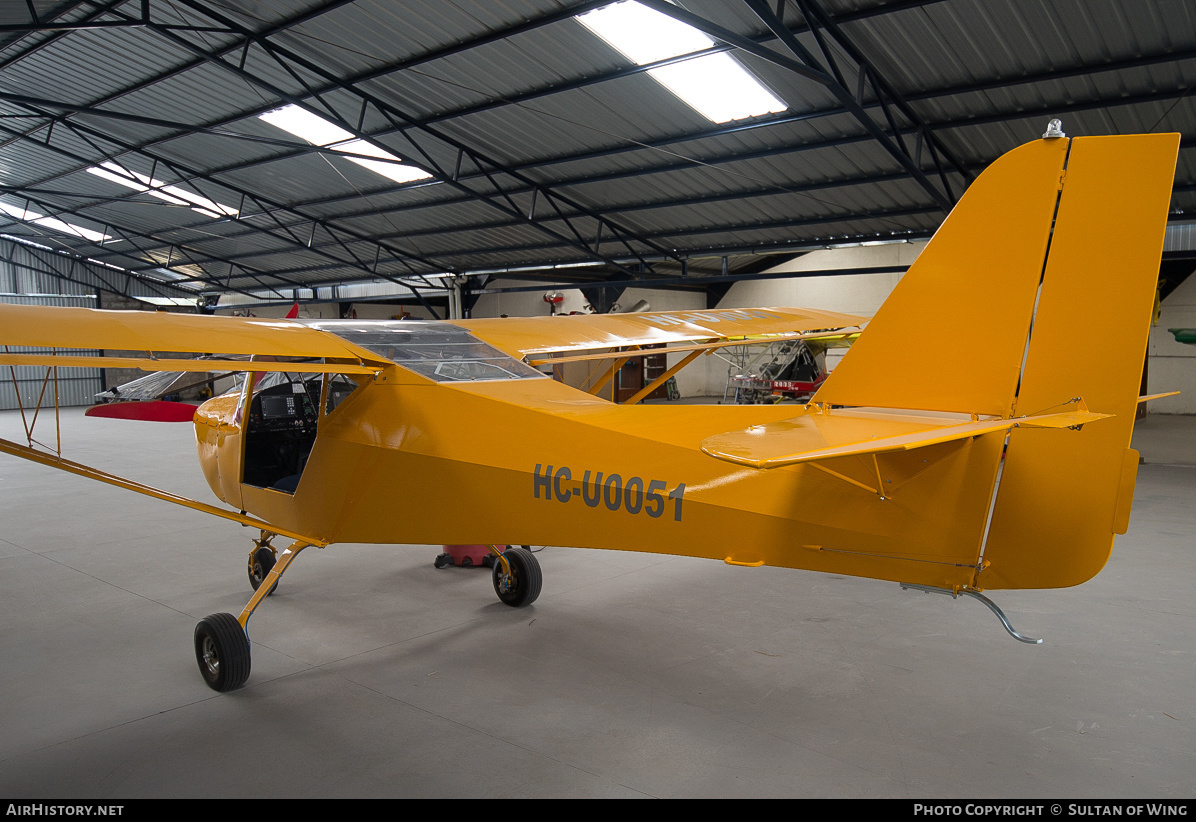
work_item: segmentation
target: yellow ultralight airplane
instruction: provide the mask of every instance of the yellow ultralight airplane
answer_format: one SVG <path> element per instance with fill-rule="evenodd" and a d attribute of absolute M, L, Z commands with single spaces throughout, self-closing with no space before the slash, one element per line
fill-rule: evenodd
<path fill-rule="evenodd" d="M 793 339 L 853 334 L 861 318 L 819 311 L 778 308 L 439 322 L 307 321 L 0 306 L 0 364 L 46 366 L 46 386 L 58 367 L 137 367 L 148 371 L 247 371 L 242 390 L 204 402 L 194 414 L 200 463 L 209 485 L 229 509 L 189 500 L 67 460 L 53 450 L 0 440 L 2 451 L 261 528 L 248 561 L 255 594 L 240 615 L 210 615 L 195 628 L 196 661 L 207 684 L 222 692 L 242 685 L 250 673 L 249 618 L 301 549 L 338 542 L 501 545 L 542 544 L 666 553 L 893 580 L 910 587 L 980 598 L 1018 635 L 980 590 L 1071 587 L 1096 575 L 1128 523 L 1139 456 L 1129 448 L 1179 140 L 1176 134 L 1041 139 L 1006 154 L 979 176 L 825 383 L 806 406 L 641 406 L 637 402 L 696 356 L 750 336 Z M 627 359 L 658 343 L 685 357 L 624 405 L 595 396 Z M 493 584 L 503 603 L 524 607 L 541 592 L 541 572 L 531 552 L 513 547 L 495 556 Z M 548 378 L 533 366 L 572 360 L 610 363 L 588 393 Z M 8 353 L 15 346 L 147 352 L 121 358 Z M 951 328 L 943 343 L 911 369 L 908 350 L 930 328 Z M 157 352 L 216 352 L 226 356 L 201 360 L 157 359 Z M 270 545 L 278 534 L 294 541 L 283 551 Z"/>

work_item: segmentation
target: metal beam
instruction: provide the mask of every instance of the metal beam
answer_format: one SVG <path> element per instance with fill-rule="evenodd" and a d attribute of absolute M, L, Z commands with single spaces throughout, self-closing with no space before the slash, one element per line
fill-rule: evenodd
<path fill-rule="evenodd" d="M 600 159 L 627 153 L 663 149 L 674 144 L 697 141 L 749 130 L 762 129 L 845 114 L 843 107 L 796 114 L 675 135 L 651 141 L 644 141 L 573 154 L 537 158 L 515 165 L 519 171 L 540 171 L 550 166 Z M 992 78 L 963 85 L 930 90 L 906 96 L 907 102 L 925 102 L 979 91 L 1011 88 L 1073 77 L 1123 71 L 1150 66 L 1196 59 L 1196 49 L 1150 55 L 1085 67 L 1074 67 L 1006 78 Z M 700 165 L 713 166 L 741 160 L 869 142 L 872 137 L 861 134 L 798 145 L 783 145 L 751 152 L 716 155 L 701 158 Z M 684 160 L 667 163 L 553 180 L 555 187 L 569 187 L 666 172 L 695 167 L 695 161 Z M 1096 108 L 1156 100 L 1133 97 L 1108 100 L 1084 101 L 1069 105 Z M 361 195 L 355 193 L 305 201 L 304 206 L 323 206 L 359 199 Z M 974 117 L 952 121 L 927 122 L 927 126 L 934 131 L 974 123 Z M 221 167 L 212 174 L 239 171 L 266 160 Z M 420 203 L 391 206 L 387 213 L 423 208 L 429 204 Z M 467 201 L 466 196 L 439 200 L 430 205 L 449 205 Z M 397 186 L 363 191 L 365 197 L 393 192 Z M 1004 113 L 1003 119 L 1016 119 L 1027 115 L 1024 109 Z M 530 188 L 507 189 L 510 194 L 526 193 Z M 1185 94 L 1187 90 L 1179 89 L 1173 94 L 1167 93 L 1164 99 Z M 1048 114 L 1057 110 L 1057 106 L 1042 107 L 1041 113 Z M 864 108 L 878 107 L 880 103 L 868 102 Z M 974 167 L 965 166 L 963 172 L 976 171 Z M 461 179 L 468 180 L 472 175 L 465 174 Z"/>
<path fill-rule="evenodd" d="M 209 181 L 256 201 L 265 203 L 270 209 L 263 209 L 263 213 L 273 218 L 280 230 L 276 231 L 241 221 L 258 232 L 283 241 L 297 250 L 309 251 L 331 259 L 349 268 L 356 268 L 371 276 L 392 279 L 387 275 L 376 271 L 357 259 L 346 260 L 329 254 L 322 249 L 310 249 L 305 242 L 288 231 L 288 227 L 277 221 L 276 213 L 289 213 L 298 216 L 303 222 L 321 226 L 331 236 L 340 231 L 358 241 L 376 244 L 387 251 L 388 256 L 402 262 L 413 260 L 427 266 L 429 271 L 439 273 L 440 269 L 420 257 L 380 243 L 367 236 L 351 229 L 328 225 L 326 221 L 308 216 L 297 210 L 256 196 L 244 189 L 222 182 Z M 183 180 L 206 179 L 203 175 L 180 164 L 169 162 L 152 154 L 145 153 L 151 160 L 168 168 Z M 86 139 L 87 134 L 123 147 L 123 141 L 90 128 L 82 124 L 63 121 L 65 126 Z M 61 148 L 34 140 L 40 147 L 47 148 L 88 166 L 98 163 Z M 0 131 L 22 137 L 1 124 Z M 66 213 L 79 213 L 80 208 Z M 262 272 L 268 276 L 275 276 L 267 272 Z M 184 169 L 181 174 L 176 168 Z M 34 139 L 26 136 L 26 140 Z"/>
<path fill-rule="evenodd" d="M 824 10 L 820 0 L 796 0 L 811 31 L 817 32 L 814 20 L 856 64 L 856 69 L 862 81 L 865 76 L 871 80 L 876 96 L 881 102 L 886 96 L 914 128 L 919 139 L 925 138 L 927 145 L 937 159 L 940 154 L 970 185 L 972 174 L 937 137 L 933 129 L 909 104 L 902 94 L 884 76 L 877 68 L 874 62 L 869 61 L 843 30 L 841 24 Z M 949 184 L 943 175 L 942 183 L 949 190 Z M 860 94 L 857 100 L 861 105 L 866 102 Z"/>
<path fill-rule="evenodd" d="M 534 182 L 460 142 L 431 128 L 418 126 L 415 121 L 389 103 L 341 81 L 322 67 L 287 48 L 271 43 L 215 11 L 205 8 L 196 0 L 177 0 L 183 4 L 194 9 L 252 39 L 289 69 L 288 62 L 373 105 L 377 110 L 388 114 L 414 129 L 467 154 L 481 170 L 488 166 L 496 172 L 515 177 L 523 184 L 536 185 Z M 385 150 L 390 149 L 342 118 L 330 109 L 317 109 L 300 97 L 290 94 L 265 80 L 215 57 L 187 40 L 155 27 L 154 31 L 219 67 L 258 86 L 278 98 L 323 117 L 331 116 L 338 125 L 356 137 Z M 478 200 L 498 209 L 524 217 L 520 209 L 512 209 L 497 200 L 494 196 L 470 189 L 436 166 L 426 155 L 423 162 L 408 159 L 411 164 L 439 177 L 444 183 L 470 193 Z M 618 266 L 612 259 L 595 251 L 582 242 L 577 246 L 592 258 Z M 558 198 L 573 207 L 584 210 L 583 206 L 540 185 L 541 192 Z M 534 219 L 525 218 L 528 224 L 545 233 L 556 234 Z M 639 237 L 612 223 L 610 227 L 637 242 L 643 242 Z M 648 249 L 667 255 L 667 250 L 655 247 L 647 241 Z"/>
<path fill-rule="evenodd" d="M 885 175 L 845 178 L 779 188 L 752 189 L 700 197 L 682 198 L 645 202 L 633 202 L 603 207 L 603 214 L 622 213 L 664 209 L 771 196 L 799 195 L 811 192 L 905 180 L 909 177 L 901 172 Z M 448 234 L 459 237 L 464 234 L 492 229 L 516 227 L 520 224 L 514 220 L 501 220 L 487 223 L 456 224 L 422 230 L 397 232 L 393 234 L 375 234 L 375 239 L 384 240 L 400 237 L 407 239 Z M 277 254 L 275 250 L 263 250 L 236 255 L 233 259 L 244 260 Z M 377 212 L 369 211 L 338 215 L 339 220 L 352 217 L 372 216 L 377 213 L 386 213 L 384 209 Z M 212 242 L 221 241 L 241 234 L 231 234 L 213 238 Z M 194 248 L 201 247 L 204 240 L 200 238 L 190 244 Z M 543 220 L 550 222 L 558 218 L 546 215 Z"/>
<path fill-rule="evenodd" d="M 891 220 L 939 214 L 937 206 L 923 206 L 862 214 L 844 213 L 812 217 L 728 226 L 718 226 L 655 231 L 648 234 L 652 237 L 673 239 L 711 234 L 731 234 L 742 232 L 769 230 L 783 230 L 869 219 Z M 430 259 L 455 260 L 458 264 L 453 268 L 465 274 L 470 274 L 468 265 L 464 261 L 467 257 L 500 254 L 522 254 L 569 248 L 567 244 L 538 243 L 498 247 L 460 248 L 444 252 L 429 252 L 425 255 Z M 300 276 L 306 273 L 328 270 L 328 265 L 277 270 L 279 275 Z M 893 229 L 903 236 L 911 230 L 908 226 L 894 224 Z M 685 253 L 691 256 L 712 253 L 707 250 L 691 249 Z M 561 263 L 580 262 L 574 258 L 566 259 L 557 257 Z M 802 238 L 799 242 L 808 243 L 811 238 Z M 923 231 L 930 232 L 934 227 L 927 227 Z M 625 267 L 621 265 L 617 269 L 625 271 Z"/>
<path fill-rule="evenodd" d="M 94 108 L 119 99 L 124 96 L 146 89 L 203 65 L 204 60 L 193 60 L 108 94 L 89 103 Z M 326 0 L 322 4 L 307 10 L 263 31 L 264 35 L 278 34 L 340 7 L 351 4 L 357 0 Z M 91 19 L 114 11 L 129 0 L 119 0 L 102 4 L 97 0 L 86 0 L 97 8 L 83 19 Z M 56 32 L 48 37 L 41 43 L 13 60 L 0 62 L 0 69 L 6 68 L 13 62 L 69 34 L 71 32 Z M 240 39 L 217 49 L 221 56 L 241 49 L 247 45 L 248 40 Z M 226 122 L 232 122 L 233 117 Z"/>
<path fill-rule="evenodd" d="M 704 290 L 707 284 L 736 282 L 740 281 L 816 277 L 825 276 L 888 273 L 904 273 L 909 266 L 881 266 L 787 272 L 767 272 L 743 275 L 733 274 L 696 277 L 657 277 L 641 280 L 614 280 L 601 283 L 605 287 L 654 288 L 673 286 L 683 286 L 689 289 Z M 536 285 L 478 289 L 478 295 L 490 294 L 528 292 L 556 288 L 584 288 L 583 284 L 575 282 L 547 282 Z"/>

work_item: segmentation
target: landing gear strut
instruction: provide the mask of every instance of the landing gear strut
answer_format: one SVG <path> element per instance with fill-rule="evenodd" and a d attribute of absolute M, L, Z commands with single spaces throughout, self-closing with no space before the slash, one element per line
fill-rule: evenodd
<path fill-rule="evenodd" d="M 268 561 L 270 566 L 254 585 L 255 593 L 238 617 L 225 612 L 211 615 L 198 622 L 194 634 L 194 644 L 197 663 L 205 682 L 215 690 L 223 692 L 236 689 L 247 681 L 251 668 L 250 645 L 246 631 L 247 623 L 258 606 L 274 589 L 279 579 L 296 555 L 311 543 L 295 541 L 275 559 L 275 552 L 268 542 L 276 535 L 264 532 L 251 557 L 250 580 L 254 584 L 254 559 L 260 556 L 260 561 Z"/>

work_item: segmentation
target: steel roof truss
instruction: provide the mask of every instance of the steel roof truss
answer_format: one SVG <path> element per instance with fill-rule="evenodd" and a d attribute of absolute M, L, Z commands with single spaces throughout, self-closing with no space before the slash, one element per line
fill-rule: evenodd
<path fill-rule="evenodd" d="M 242 28 L 196 0 L 178 0 L 183 4 L 236 29 L 240 34 L 250 37 L 269 52 L 274 59 L 284 65 L 282 58 L 324 79 L 337 88 L 369 101 L 380 111 L 390 112 L 409 126 L 416 128 L 465 153 L 480 168 L 485 165 L 529 184 L 534 184 L 491 158 L 485 157 L 475 150 L 426 126 L 422 126 L 392 105 L 378 99 L 358 88 L 343 82 L 327 71 L 285 48 L 274 44 L 267 44 L 262 37 Z M 211 56 L 205 50 L 183 38 L 155 27 L 155 31 L 191 51 L 265 89 L 279 98 L 318 114 L 309 104 L 243 69 L 239 69 Z M 546 233 L 556 234 L 535 220 L 526 218 L 519 208 L 508 208 L 495 201 L 493 197 L 472 191 L 446 174 L 442 168 L 438 175 L 445 183 L 469 192 L 480 201 L 515 214 L 532 226 Z M 386 146 L 379 144 L 374 136 L 365 134 L 338 115 L 335 119 L 336 124 L 356 137 L 385 150 Z M 647 245 L 659 253 L 670 254 L 665 249 L 656 247 L 608 220 L 608 225 Z M 596 255 L 601 261 L 620 268 L 614 260 Z M 581 250 L 589 256 L 594 252 L 582 243 Z M 561 197 L 572 206 L 581 209 L 585 207 Z M 304 86 L 314 96 L 314 91 L 304 82 Z M 423 167 L 430 173 L 437 173 L 432 169 Z M 294 71 L 288 67 L 288 71 L 294 76 Z"/>

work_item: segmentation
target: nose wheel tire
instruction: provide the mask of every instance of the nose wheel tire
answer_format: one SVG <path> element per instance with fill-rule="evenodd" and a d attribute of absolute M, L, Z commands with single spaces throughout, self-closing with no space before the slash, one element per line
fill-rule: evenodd
<path fill-rule="evenodd" d="M 274 552 L 270 548 L 260 547 L 251 555 L 248 567 L 248 576 L 250 584 L 255 591 L 259 588 L 276 563 Z M 273 594 L 277 586 L 276 582 L 267 595 Z"/>
<path fill-rule="evenodd" d="M 524 607 L 534 602 L 540 594 L 542 585 L 542 573 L 538 562 L 533 554 L 525 548 L 510 548 L 503 554 L 510 566 L 510 573 L 504 573 L 502 561 L 495 559 L 492 570 L 492 579 L 495 591 L 502 602 L 513 607 Z"/>
<path fill-rule="evenodd" d="M 208 616 L 197 624 L 194 634 L 195 653 L 200 672 L 208 686 L 217 691 L 224 692 L 238 688 L 247 680 L 251 670 L 250 647 L 247 635 L 235 616 L 227 613 L 219 613 Z"/>

